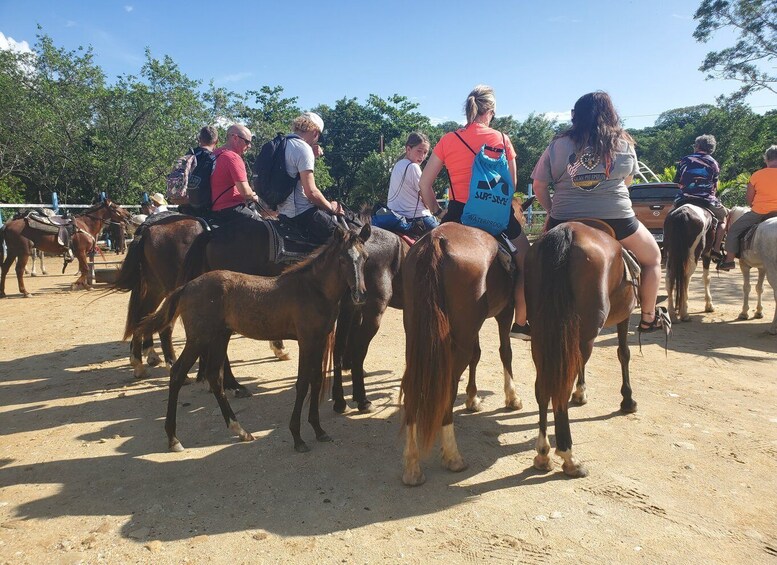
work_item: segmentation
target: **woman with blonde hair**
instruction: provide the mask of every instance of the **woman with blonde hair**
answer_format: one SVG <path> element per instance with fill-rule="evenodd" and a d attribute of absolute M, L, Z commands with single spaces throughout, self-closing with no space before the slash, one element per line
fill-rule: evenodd
<path fill-rule="evenodd" d="M 505 155 L 513 188 L 517 182 L 516 154 L 509 136 L 489 127 L 495 115 L 496 103 L 493 88 L 479 84 L 470 93 L 465 101 L 466 126 L 443 136 L 435 147 L 420 178 L 419 185 L 423 202 L 436 216 L 440 213 L 440 207 L 436 200 L 432 185 L 444 165 L 447 169 L 451 181 L 448 210 L 442 222 L 460 222 L 469 196 L 473 165 L 478 152 L 482 147 L 487 157 L 495 159 Z M 523 289 L 523 262 L 530 245 L 517 219 L 511 212 L 505 233 L 516 249 L 514 256 L 517 266 L 515 297 L 515 320 L 510 335 L 526 340 L 530 339 L 530 329 L 526 319 L 526 307 Z"/>

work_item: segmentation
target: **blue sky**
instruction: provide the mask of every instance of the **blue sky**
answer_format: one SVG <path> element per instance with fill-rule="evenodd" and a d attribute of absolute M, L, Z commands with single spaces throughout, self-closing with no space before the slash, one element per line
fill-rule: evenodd
<path fill-rule="evenodd" d="M 363 100 L 372 93 L 385 97 L 397 92 L 420 104 L 419 110 L 436 121 L 463 120 L 462 105 L 467 94 L 478 82 L 493 85 L 497 98 L 497 114 L 524 119 L 530 113 L 567 113 L 579 95 L 598 89 L 608 90 L 628 127 L 648 127 L 665 110 L 715 101 L 716 96 L 737 89 L 736 82 L 706 81 L 698 68 L 707 51 L 733 43 L 733 35 L 723 34 L 708 44 L 699 44 L 691 37 L 696 24 L 692 17 L 701 0 L 500 1 L 491 3 L 429 0 L 383 2 L 278 0 L 246 2 L 66 0 L 0 1 L 0 47 L 11 42 L 34 44 L 38 24 L 61 47 L 93 46 L 97 62 L 111 79 L 119 74 L 138 74 L 147 46 L 155 57 L 170 55 L 188 76 L 239 92 L 277 84 L 305 110 L 320 103 L 331 104 L 345 96 Z M 747 100 L 758 113 L 777 108 L 777 96 L 761 92 Z"/>

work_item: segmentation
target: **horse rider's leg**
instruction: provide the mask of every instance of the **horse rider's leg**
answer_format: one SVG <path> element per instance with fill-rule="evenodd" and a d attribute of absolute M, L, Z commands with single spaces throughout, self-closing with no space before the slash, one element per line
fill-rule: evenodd
<path fill-rule="evenodd" d="M 637 231 L 619 242 L 627 249 L 634 253 L 641 267 L 641 280 L 639 290 L 641 309 L 643 313 L 642 319 L 648 318 L 645 322 L 651 322 L 655 314 L 657 296 L 661 275 L 660 260 L 660 251 L 655 240 L 648 230 L 640 223 Z"/>
<path fill-rule="evenodd" d="M 333 381 L 332 388 L 333 410 L 339 414 L 344 413 L 348 407 L 344 397 L 343 380 L 343 356 L 348 345 L 348 340 L 350 336 L 355 335 L 356 331 L 351 330 L 354 317 L 353 307 L 348 304 L 342 300 L 337 321 L 335 335 L 335 339 L 333 349 Z"/>
<path fill-rule="evenodd" d="M 713 241 L 712 250 L 715 252 L 720 253 L 722 246 L 722 242 L 724 237 L 727 230 L 727 214 L 722 217 L 723 218 L 718 220 L 718 224 L 715 232 L 715 236 Z"/>
<path fill-rule="evenodd" d="M 518 237 L 511 240 L 517 250 L 513 256 L 516 263 L 516 271 L 514 292 L 515 322 L 520 325 L 525 325 L 527 320 L 527 313 L 524 289 L 525 274 L 524 271 L 524 261 L 530 247 L 528 240 L 525 234 L 521 233 Z"/>
<path fill-rule="evenodd" d="M 330 436 L 324 431 L 320 424 L 319 403 L 323 377 L 323 373 L 321 361 L 323 357 L 326 346 L 326 339 L 320 343 L 317 343 L 309 358 L 310 364 L 310 396 L 308 420 L 309 424 L 313 427 L 316 437 L 319 442 L 328 442 L 332 441 Z M 302 350 L 299 355 L 302 356 Z"/>
<path fill-rule="evenodd" d="M 453 338 L 452 357 L 451 363 L 452 373 L 447 377 L 452 379 L 452 393 L 448 409 L 443 419 L 441 431 L 441 456 L 443 465 L 450 471 L 457 472 L 465 470 L 468 466 L 464 461 L 457 447 L 453 424 L 453 406 L 457 397 L 458 381 L 464 370 L 474 357 L 475 353 L 475 345 L 479 348 L 477 331 L 458 343 Z M 442 374 L 440 378 L 446 378 Z M 474 367 L 469 368 L 474 371 Z"/>
<path fill-rule="evenodd" d="M 252 393 L 244 386 L 237 381 L 232 371 L 230 362 L 227 354 L 225 357 L 223 369 L 223 385 L 226 390 L 233 390 L 236 398 L 247 398 L 252 396 Z"/>
<path fill-rule="evenodd" d="M 549 456 L 551 446 L 547 438 L 547 425 L 548 421 L 547 416 L 548 406 L 550 399 L 546 392 L 542 390 L 540 380 L 541 376 L 538 373 L 535 382 L 535 397 L 538 404 L 539 422 L 539 430 L 535 445 L 537 453 L 533 461 L 533 466 L 540 471 L 552 471 L 553 464 Z"/>
<path fill-rule="evenodd" d="M 622 401 L 620 407 L 621 411 L 625 413 L 632 413 L 637 411 L 637 403 L 633 400 L 629 374 L 630 351 L 628 344 L 628 337 L 629 319 L 627 318 L 617 325 L 618 339 L 618 345 L 617 354 L 621 366 L 622 378 L 622 385 L 621 389 Z"/>
<path fill-rule="evenodd" d="M 19 288 L 20 293 L 26 298 L 32 296 L 32 293 L 28 292 L 25 286 L 23 277 L 25 268 L 28 260 L 28 256 L 23 254 L 18 257 L 15 271 L 16 269 L 17 280 Z"/>
<path fill-rule="evenodd" d="M 553 404 L 556 444 L 556 449 L 555 453 L 564 460 L 562 467 L 565 474 L 572 477 L 585 477 L 588 473 L 587 469 L 574 457 L 572 450 L 572 441 L 568 413 L 568 401 L 572 391 L 569 390 L 560 395 L 558 405 L 554 399 Z M 580 347 L 584 367 L 590 357 L 594 343 L 593 338 L 589 340 L 581 340 Z M 625 322 L 627 328 L 628 320 Z"/>
<path fill-rule="evenodd" d="M 346 346 L 350 353 L 351 367 L 351 375 L 353 391 L 353 399 L 357 404 L 359 412 L 368 413 L 372 411 L 372 404 L 367 398 L 364 379 L 365 378 L 364 363 L 371 341 L 377 333 L 380 326 L 383 313 L 387 307 L 387 302 L 374 302 L 368 299 L 361 314 L 361 322 L 358 326 L 354 326 L 355 336 L 353 331 Z"/>
<path fill-rule="evenodd" d="M 176 360 L 176 356 L 172 341 L 172 328 L 166 328 L 159 333 L 161 347 L 165 362 L 166 367 L 169 369 Z"/>
<path fill-rule="evenodd" d="M 403 456 L 403 461 L 404 467 L 402 480 L 405 485 L 412 486 L 419 486 L 425 482 L 425 476 L 420 467 L 420 452 L 417 439 L 416 424 L 408 422 L 405 427 L 405 434 L 406 438 Z"/>
<path fill-rule="evenodd" d="M 513 318 L 513 313 L 510 308 L 505 308 L 496 318 L 498 326 L 500 343 L 499 352 L 503 368 L 505 403 L 506 410 L 520 410 L 522 407 L 522 401 L 516 391 L 513 377 L 512 364 L 512 346 L 509 334 L 511 325 Z"/>
<path fill-rule="evenodd" d="M 270 347 L 277 359 L 283 361 L 290 360 L 290 355 L 285 348 L 282 340 L 270 341 Z"/>
<path fill-rule="evenodd" d="M 242 428 L 230 406 L 223 385 L 223 369 L 229 341 L 232 333 L 228 331 L 220 334 L 210 339 L 207 358 L 206 373 L 211 389 L 218 403 L 227 426 L 232 432 L 237 435 L 240 441 L 251 441 L 255 438 Z"/>
<path fill-rule="evenodd" d="M 176 415 L 179 392 L 187 377 L 187 373 L 197 359 L 197 352 L 195 346 L 191 343 L 187 343 L 183 350 L 181 355 L 171 368 L 169 384 L 169 392 L 165 428 L 168 438 L 168 446 L 171 451 L 178 452 L 183 451 L 184 448 L 176 436 Z"/>
<path fill-rule="evenodd" d="M 711 257 L 709 254 L 702 256 L 703 276 L 704 289 L 705 293 L 705 312 L 714 312 L 714 308 L 710 291 L 710 269 Z"/>
<path fill-rule="evenodd" d="M 575 389 L 572 393 L 571 398 L 571 402 L 577 405 L 583 405 L 588 402 L 587 398 L 585 376 L 585 366 L 584 364 L 578 375 L 577 381 Z"/>
<path fill-rule="evenodd" d="M 747 320 L 749 317 L 749 296 L 751 289 L 750 279 L 751 269 L 750 265 L 745 262 L 740 260 L 739 266 L 742 273 L 743 279 L 742 289 L 743 293 L 743 304 L 742 309 L 738 317 L 739 320 Z M 763 270 L 759 269 L 758 273 L 760 282 L 763 278 Z M 760 306 L 760 292 L 757 291 L 758 301 Z"/>
<path fill-rule="evenodd" d="M 763 285 L 766 273 L 765 268 L 758 268 L 758 277 L 756 285 L 756 289 L 757 303 L 754 318 L 759 319 L 763 318 L 762 293 L 763 295 Z"/>
<path fill-rule="evenodd" d="M 296 397 L 290 421 L 289 428 L 294 440 L 294 449 L 298 452 L 303 453 L 311 450 L 301 438 L 301 413 L 305 398 L 310 387 L 310 376 L 315 370 L 321 371 L 321 356 L 316 360 L 307 352 L 310 345 L 308 342 L 309 338 L 300 337 L 298 341 L 299 345 L 299 350 L 298 373 L 297 380 L 295 385 Z M 317 403 L 318 399 L 311 398 L 311 403 Z"/>
<path fill-rule="evenodd" d="M 477 366 L 481 357 L 481 349 L 478 336 L 473 347 L 473 353 L 469 365 L 469 370 L 468 383 L 466 389 L 466 394 L 465 406 L 468 412 L 477 412 L 481 411 L 482 399 L 477 396 L 476 373 Z"/>

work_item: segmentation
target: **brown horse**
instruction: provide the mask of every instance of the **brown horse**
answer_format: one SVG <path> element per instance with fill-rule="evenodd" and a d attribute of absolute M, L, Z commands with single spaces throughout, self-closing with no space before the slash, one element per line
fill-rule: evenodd
<path fill-rule="evenodd" d="M 372 406 L 365 393 L 363 365 L 369 345 L 378 330 L 382 316 L 388 306 L 401 307 L 398 276 L 406 247 L 397 235 L 379 228 L 374 228 L 366 246 L 370 259 L 365 266 L 365 282 L 367 290 L 367 302 L 358 308 L 349 301 L 342 301 L 334 347 L 334 363 L 333 409 L 342 414 L 346 409 L 342 380 L 343 369 L 350 368 L 353 388 L 353 398 L 361 412 L 369 412 Z M 270 243 L 267 229 L 263 223 L 248 219 L 238 219 L 212 232 L 205 232 L 196 239 L 189 250 L 179 283 L 186 282 L 209 270 L 222 269 L 254 275 L 273 276 L 282 272 L 285 266 L 269 261 Z M 277 357 L 286 356 L 282 341 L 270 344 Z M 231 375 L 228 363 L 224 370 Z"/>
<path fill-rule="evenodd" d="M 666 276 L 665 281 L 668 298 L 668 310 L 673 320 L 690 321 L 691 319 L 688 313 L 688 295 L 690 280 L 697 267 L 698 261 L 702 259 L 704 289 L 705 293 L 705 312 L 714 312 L 710 289 L 710 268 L 712 247 L 715 237 L 712 214 L 700 206 L 689 203 L 685 203 L 670 212 L 665 219 L 664 228 L 664 246 L 666 253 Z"/>
<path fill-rule="evenodd" d="M 455 441 L 452 419 L 459 377 L 466 367 L 470 366 L 466 405 L 469 410 L 478 410 L 480 402 L 475 382 L 475 370 L 480 357 L 478 333 L 486 318 L 495 317 L 498 324 L 500 340 L 499 350 L 504 372 L 505 403 L 508 409 L 521 409 L 522 403 L 516 394 L 512 376 L 512 352 L 509 333 L 513 316 L 514 280 L 498 257 L 498 245 L 494 237 L 480 230 L 454 223 L 446 223 L 435 229 L 410 248 L 402 267 L 404 310 L 403 318 L 406 337 L 406 367 L 402 378 L 401 393 L 404 407 L 403 422 L 406 434 L 403 481 L 406 485 L 421 485 L 425 479 L 419 463 L 420 453 L 432 447 L 438 432 L 441 436 L 443 464 L 451 471 L 460 471 L 466 468 Z"/>
<path fill-rule="evenodd" d="M 32 252 L 32 246 L 43 252 L 58 255 L 67 252 L 68 248 L 59 244 L 56 234 L 43 232 L 29 227 L 24 219 L 17 219 L 8 221 L 0 230 L 0 261 L 2 261 L 2 274 L 0 278 L 0 298 L 5 297 L 5 284 L 7 274 L 14 261 L 18 260 L 16 267 L 17 279 L 20 293 L 26 297 L 31 296 L 24 286 L 23 276 L 25 267 Z M 126 223 L 130 216 L 129 212 L 113 202 L 107 200 L 92 206 L 74 217 L 76 232 L 71 239 L 70 247 L 79 263 L 79 278 L 71 286 L 72 291 L 78 288 L 88 289 L 89 285 L 87 281 L 88 271 L 87 254 L 94 250 L 97 237 L 104 227 L 111 222 Z M 3 258 L 2 243 L 4 239 L 7 247 L 7 257 Z"/>
<path fill-rule="evenodd" d="M 165 426 L 171 451 L 182 451 L 183 447 L 176 436 L 176 409 L 179 391 L 197 357 L 204 359 L 206 376 L 217 399 L 227 426 L 243 441 L 254 439 L 238 423 L 224 393 L 223 372 L 228 343 L 232 334 L 236 332 L 252 339 L 295 339 L 299 341 L 300 354 L 295 403 L 290 424 L 295 449 L 299 452 L 310 451 L 300 434 L 301 407 L 310 388 L 311 394 L 309 421 L 319 441 L 331 441 L 320 425 L 317 399 L 321 388 L 326 345 L 338 313 L 340 300 L 349 288 L 352 302 L 359 305 L 365 302 L 364 265 L 367 255 L 364 244 L 370 236 L 371 226 L 365 225 L 360 232 L 337 229 L 331 241 L 306 260 L 277 277 L 258 277 L 226 271 L 211 271 L 179 288 L 170 295 L 157 313 L 145 319 L 139 327 L 139 331 L 148 334 L 170 328 L 177 316 L 181 315 L 186 332 L 186 343 L 179 359 L 175 362 L 171 371 L 169 399 Z"/>
<path fill-rule="evenodd" d="M 617 325 L 618 355 L 622 372 L 621 411 L 628 413 L 637 411 L 629 380 L 629 350 L 627 340 L 629 317 L 637 302 L 634 283 L 639 269 L 616 240 L 605 232 L 579 222 L 566 222 L 545 233 L 530 249 L 526 263 L 526 294 L 529 320 L 532 327 L 531 350 L 536 369 L 535 393 L 539 408 L 539 433 L 536 443 L 537 455 L 534 460 L 535 468 L 546 471 L 551 470 L 550 447 L 547 437 L 547 404 L 552 401 L 556 434 L 556 454 L 563 458 L 563 472 L 570 476 L 583 477 L 588 472 L 573 456 L 568 414 L 568 404 L 575 378 L 579 376 L 578 386 L 572 399 L 585 404 L 585 366 L 591 354 L 595 340 L 602 328 Z"/>

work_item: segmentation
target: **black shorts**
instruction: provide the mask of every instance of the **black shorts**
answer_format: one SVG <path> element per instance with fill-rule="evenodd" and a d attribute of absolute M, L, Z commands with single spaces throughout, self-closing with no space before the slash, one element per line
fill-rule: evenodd
<path fill-rule="evenodd" d="M 635 216 L 634 217 L 618 219 L 609 219 L 595 218 L 609 225 L 614 231 L 616 239 L 620 241 L 634 234 L 638 230 L 640 223 Z M 556 219 L 551 216 L 548 220 L 545 230 L 549 230 L 557 226 L 562 223 L 575 220 L 560 220 Z"/>
<path fill-rule="evenodd" d="M 464 203 L 451 200 L 448 205 L 447 211 L 440 223 L 454 222 L 461 223 L 461 219 L 464 209 Z M 512 212 L 508 221 L 508 225 L 504 232 L 508 239 L 512 240 L 521 235 L 522 231 L 521 224 Z"/>

